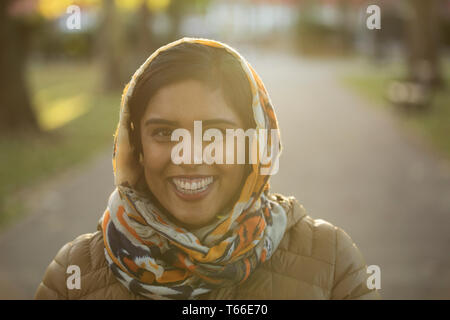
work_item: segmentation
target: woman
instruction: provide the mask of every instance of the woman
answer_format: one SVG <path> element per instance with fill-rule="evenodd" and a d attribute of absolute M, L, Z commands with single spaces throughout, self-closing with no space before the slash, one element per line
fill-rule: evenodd
<path fill-rule="evenodd" d="M 119 124 L 115 135 L 113 161 L 116 189 L 111 195 L 96 232 L 82 235 L 63 247 L 49 266 L 36 293 L 36 299 L 371 299 L 379 297 L 377 291 L 368 289 L 366 266 L 358 249 L 345 232 L 322 220 L 313 220 L 294 198 L 270 193 L 268 181 L 271 173 L 276 173 L 280 148 L 277 120 L 268 95 L 258 75 L 240 54 L 225 44 L 207 39 L 184 38 L 157 49 L 135 73 L 123 92 Z M 209 141 L 220 142 L 221 133 L 245 131 L 249 129 L 268 130 L 276 134 L 267 134 L 263 144 L 255 147 L 256 140 L 248 140 L 244 150 L 266 150 L 270 161 L 261 161 L 263 153 L 256 153 L 257 161 L 251 161 L 252 152 L 245 152 L 245 161 L 239 161 L 239 143 L 227 149 L 224 142 L 209 155 L 217 160 L 222 151 L 234 161 L 204 163 L 207 146 L 179 148 L 189 136 L 174 140 L 177 132 L 199 136 L 195 131 L 200 121 L 205 134 L 210 133 Z M 79 287 L 68 272 L 67 268 L 74 265 L 80 267 Z M 178 155 L 185 158 L 180 163 L 173 159 Z"/>

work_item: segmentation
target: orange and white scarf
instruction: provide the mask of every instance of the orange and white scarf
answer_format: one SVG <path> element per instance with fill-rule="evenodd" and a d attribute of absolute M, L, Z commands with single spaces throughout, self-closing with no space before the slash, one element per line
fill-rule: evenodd
<path fill-rule="evenodd" d="M 183 38 L 157 49 L 135 73 L 125 89 L 122 98 L 119 123 L 114 140 L 113 164 L 116 188 L 109 199 L 107 208 L 101 219 L 106 259 L 116 278 L 132 292 L 153 299 L 194 299 L 198 296 L 220 287 L 236 285 L 246 281 L 259 264 L 270 258 L 283 237 L 286 227 L 286 213 L 282 206 L 268 198 L 270 175 L 260 175 L 261 164 L 259 160 L 252 167 L 238 198 L 231 211 L 217 217 L 213 224 L 194 230 L 188 230 L 177 225 L 146 196 L 134 187 L 142 174 L 134 157 L 129 138 L 130 118 L 128 101 L 140 76 L 160 52 L 184 42 L 195 43 L 222 48 L 230 53 L 239 61 L 249 80 L 253 96 L 252 108 L 257 129 L 278 129 L 277 120 L 265 87 L 259 77 L 246 60 L 235 50 L 223 43 L 207 39 Z M 279 154 L 276 154 L 267 166 L 271 167 Z M 280 139 L 276 139 L 279 146 L 274 149 L 281 153 Z M 271 147 L 269 138 L 267 148 Z"/>

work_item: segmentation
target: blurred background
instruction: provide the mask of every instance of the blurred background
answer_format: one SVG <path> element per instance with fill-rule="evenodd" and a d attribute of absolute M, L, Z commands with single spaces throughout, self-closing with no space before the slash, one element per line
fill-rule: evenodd
<path fill-rule="evenodd" d="M 113 187 L 111 159 L 112 137 L 118 118 L 121 91 L 139 65 L 158 47 L 184 36 L 212 38 L 230 44 L 246 57 L 263 79 L 278 115 L 284 147 L 279 173 L 271 179 L 272 191 L 295 196 L 313 218 L 326 220 L 344 229 L 358 245 L 368 265 L 378 265 L 381 271 L 381 296 L 386 299 L 450 299 L 450 45 L 450 0 L 372 0 L 72 0 L 2 0 L 0 6 L 0 225 L 0 299 L 31 299 L 49 263 L 64 244 L 82 233 L 94 232 Z"/>

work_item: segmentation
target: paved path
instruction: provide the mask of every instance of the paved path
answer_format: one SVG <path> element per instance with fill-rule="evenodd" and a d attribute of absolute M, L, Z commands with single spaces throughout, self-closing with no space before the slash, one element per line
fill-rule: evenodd
<path fill-rule="evenodd" d="M 412 298 L 450 298 L 450 171 L 447 165 L 408 132 L 388 113 L 339 85 L 335 76 L 342 64 L 319 61 L 306 61 L 286 55 L 277 55 L 273 53 L 259 53 L 243 49 L 243 53 L 262 77 L 277 109 L 284 147 L 279 173 L 272 179 L 272 190 L 289 195 L 295 195 L 304 205 L 312 217 L 325 219 L 347 231 L 360 248 L 368 264 L 378 265 L 381 269 L 382 296 L 387 299 Z M 48 264 L 62 245 L 80 234 L 94 231 L 112 188 L 112 173 L 109 149 L 90 162 L 71 170 L 39 188 L 34 197 L 41 195 L 43 202 L 23 220 L 0 235 L 0 298 L 31 298 Z"/>

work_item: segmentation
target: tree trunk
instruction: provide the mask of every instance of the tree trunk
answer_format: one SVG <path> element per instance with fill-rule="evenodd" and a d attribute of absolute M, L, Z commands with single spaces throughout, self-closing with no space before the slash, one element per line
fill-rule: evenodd
<path fill-rule="evenodd" d="M 31 28 L 24 22 L 17 18 L 11 17 L 8 13 L 8 7 L 12 1 L 0 1 L 0 43 L 1 43 L 0 56 L 0 133 L 8 133 L 39 132 L 39 126 L 31 104 L 29 93 L 26 82 L 26 64 L 29 39 Z"/>
<path fill-rule="evenodd" d="M 102 21 L 100 25 L 98 47 L 99 57 L 102 68 L 102 75 L 103 81 L 102 85 L 105 90 L 115 90 L 122 89 L 124 85 L 122 82 L 121 65 L 122 64 L 120 60 L 121 53 L 120 40 L 121 40 L 120 27 L 118 24 L 118 18 L 116 13 L 116 9 L 114 4 L 114 0 L 103 0 Z"/>
<path fill-rule="evenodd" d="M 174 41 L 181 37 L 181 31 L 180 29 L 183 16 L 187 7 L 185 0 L 172 0 L 169 6 L 168 10 L 168 14 L 170 18 L 171 22 L 171 27 L 169 35 L 169 41 Z"/>
<path fill-rule="evenodd" d="M 340 44 L 339 46 L 342 53 L 349 53 L 352 49 L 352 42 L 351 23 L 352 25 L 351 19 L 352 11 L 351 13 L 350 3 L 346 0 L 341 0 L 338 4 L 339 7 L 340 21 L 338 28 L 339 30 L 339 36 Z"/>
<path fill-rule="evenodd" d="M 442 74 L 440 70 L 439 55 L 439 27 L 440 21 L 439 12 L 442 2 L 438 0 L 410 0 L 410 4 L 411 14 L 407 25 L 407 29 L 409 37 L 408 48 L 408 58 L 409 76 L 410 80 L 422 83 L 433 87 L 437 87 L 443 84 Z"/>
<path fill-rule="evenodd" d="M 154 49 L 152 41 L 152 35 L 149 24 L 152 18 L 152 14 L 149 10 L 145 2 L 143 4 L 137 13 L 137 29 L 136 31 L 138 35 L 137 47 L 138 57 L 138 61 L 143 61 L 148 58 L 150 54 Z"/>

